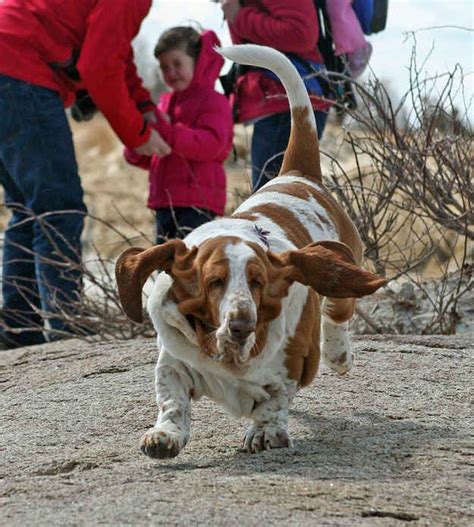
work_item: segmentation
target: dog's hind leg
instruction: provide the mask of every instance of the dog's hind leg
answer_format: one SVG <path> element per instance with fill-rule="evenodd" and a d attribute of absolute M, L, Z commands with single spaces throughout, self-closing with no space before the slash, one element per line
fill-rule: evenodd
<path fill-rule="evenodd" d="M 348 329 L 349 321 L 353 314 L 355 309 L 355 299 L 351 298 L 325 298 L 323 302 L 322 313 L 321 338 L 321 347 L 322 359 L 325 364 L 340 375 L 347 373 L 352 368 L 353 358 Z"/>
<path fill-rule="evenodd" d="M 154 427 L 149 430 L 143 435 L 140 445 L 142 452 L 148 456 L 154 458 L 162 459 L 176 457 L 188 442 L 190 433 L 191 397 L 194 387 L 194 382 L 186 367 L 178 361 L 167 361 L 162 349 L 157 365 L 155 378 L 157 403 L 159 408 L 158 418 Z"/>

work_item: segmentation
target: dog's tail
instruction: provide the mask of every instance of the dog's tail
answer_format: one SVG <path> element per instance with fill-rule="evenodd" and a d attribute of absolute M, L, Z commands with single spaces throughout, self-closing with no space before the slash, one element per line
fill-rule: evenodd
<path fill-rule="evenodd" d="M 291 112 L 291 131 L 280 174 L 293 170 L 299 170 L 305 175 L 321 182 L 321 174 L 317 128 L 311 103 L 304 84 L 297 71 L 285 55 L 272 48 L 250 44 L 225 47 L 219 50 L 225 57 L 237 63 L 261 67 L 270 70 L 279 77 L 287 93 Z"/>

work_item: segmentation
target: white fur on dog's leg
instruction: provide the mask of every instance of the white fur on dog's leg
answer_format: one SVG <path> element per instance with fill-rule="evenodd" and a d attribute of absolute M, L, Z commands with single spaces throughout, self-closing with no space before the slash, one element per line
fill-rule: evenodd
<path fill-rule="evenodd" d="M 341 375 L 345 374 L 351 369 L 353 362 L 353 358 L 348 330 L 348 322 L 338 324 L 334 322 L 326 316 L 322 316 L 321 347 L 322 359 L 325 364 L 334 371 Z"/>
<path fill-rule="evenodd" d="M 250 453 L 256 453 L 273 448 L 293 447 L 293 442 L 288 432 L 288 412 L 289 404 L 295 392 L 295 387 L 291 381 L 291 385 L 285 386 L 281 385 L 278 389 L 269 391 L 271 398 L 257 405 L 251 416 L 255 423 L 247 430 L 243 440 L 243 449 Z"/>
<path fill-rule="evenodd" d="M 190 429 L 190 395 L 192 387 L 189 379 L 183 377 L 172 366 L 160 366 L 158 363 L 156 371 L 156 383 L 157 401 L 159 408 L 159 413 L 156 425 L 145 433 L 141 440 L 140 447 L 143 453 L 150 457 L 160 459 L 171 458 L 177 456 L 187 443 L 189 439 Z"/>

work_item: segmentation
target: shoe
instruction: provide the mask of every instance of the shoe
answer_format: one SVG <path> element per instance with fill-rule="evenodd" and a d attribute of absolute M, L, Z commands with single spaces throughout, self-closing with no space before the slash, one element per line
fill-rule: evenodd
<path fill-rule="evenodd" d="M 363 73 L 367 66 L 371 57 L 373 49 L 371 44 L 368 41 L 365 46 L 347 54 L 347 62 L 346 67 L 350 76 L 354 79 L 358 77 Z"/>

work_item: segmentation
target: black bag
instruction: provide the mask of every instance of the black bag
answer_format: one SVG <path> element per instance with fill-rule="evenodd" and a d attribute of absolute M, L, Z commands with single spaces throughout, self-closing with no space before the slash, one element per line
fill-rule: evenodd
<path fill-rule="evenodd" d="M 231 67 L 227 73 L 219 77 L 219 80 L 223 89 L 225 96 L 229 98 L 232 93 L 235 93 L 236 83 L 238 78 L 244 74 L 250 69 L 252 68 L 251 66 L 234 63 L 233 62 Z M 232 109 L 232 113 L 234 122 L 237 122 L 237 108 L 235 100 Z"/>
<path fill-rule="evenodd" d="M 248 71 L 251 67 L 251 66 L 234 63 L 233 62 L 231 67 L 227 73 L 219 77 L 219 80 L 223 89 L 225 96 L 228 97 L 235 91 L 235 87 L 238 77 L 242 75 Z"/>

